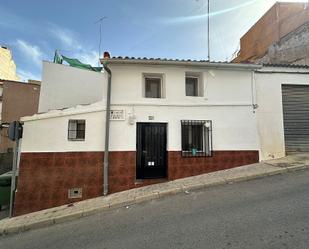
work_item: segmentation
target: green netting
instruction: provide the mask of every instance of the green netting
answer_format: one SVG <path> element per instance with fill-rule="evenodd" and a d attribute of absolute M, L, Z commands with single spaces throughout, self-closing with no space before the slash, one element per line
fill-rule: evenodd
<path fill-rule="evenodd" d="M 102 71 L 102 67 L 92 67 L 91 65 L 87 64 L 85 64 L 81 62 L 77 59 L 65 57 L 66 56 L 61 55 L 56 51 L 54 58 L 54 63 L 61 64 L 63 63 L 63 61 L 67 62 L 70 66 L 82 69 L 90 70 L 91 71 L 100 72 Z"/>

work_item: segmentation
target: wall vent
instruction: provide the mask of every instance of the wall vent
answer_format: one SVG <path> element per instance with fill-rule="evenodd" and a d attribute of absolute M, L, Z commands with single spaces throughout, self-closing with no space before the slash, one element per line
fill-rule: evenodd
<path fill-rule="evenodd" d="M 71 199 L 78 198 L 82 198 L 82 188 L 72 188 L 68 190 L 68 198 Z"/>

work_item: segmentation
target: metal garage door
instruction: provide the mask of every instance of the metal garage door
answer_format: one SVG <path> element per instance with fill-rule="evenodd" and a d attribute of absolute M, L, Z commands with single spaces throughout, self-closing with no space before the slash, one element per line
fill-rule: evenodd
<path fill-rule="evenodd" d="M 309 85 L 282 85 L 283 114 L 284 123 L 285 145 L 287 153 L 300 152 L 309 152 Z"/>

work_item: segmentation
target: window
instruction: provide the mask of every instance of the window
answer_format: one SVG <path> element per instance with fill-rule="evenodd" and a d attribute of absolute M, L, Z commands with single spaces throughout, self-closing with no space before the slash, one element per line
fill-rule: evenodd
<path fill-rule="evenodd" d="M 68 140 L 75 141 L 81 141 L 85 140 L 85 120 L 69 120 L 68 127 Z"/>
<path fill-rule="evenodd" d="M 162 78 L 160 77 L 149 77 L 145 76 L 145 97 L 148 98 L 161 98 L 162 96 Z"/>
<path fill-rule="evenodd" d="M 181 120 L 182 152 L 182 157 L 193 157 L 212 156 L 212 122 L 209 120 Z"/>
<path fill-rule="evenodd" d="M 186 96 L 198 96 L 198 79 L 197 77 L 187 76 L 186 77 Z"/>
<path fill-rule="evenodd" d="M 185 86 L 186 96 L 195 97 L 202 97 L 204 92 L 203 81 L 203 74 L 199 72 L 186 72 L 185 77 Z"/>

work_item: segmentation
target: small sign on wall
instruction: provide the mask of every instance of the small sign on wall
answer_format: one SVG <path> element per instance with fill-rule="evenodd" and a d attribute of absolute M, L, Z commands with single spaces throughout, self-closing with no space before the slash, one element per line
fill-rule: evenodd
<path fill-rule="evenodd" d="M 110 110 L 110 120 L 121 121 L 127 120 L 126 119 L 125 110 Z"/>

